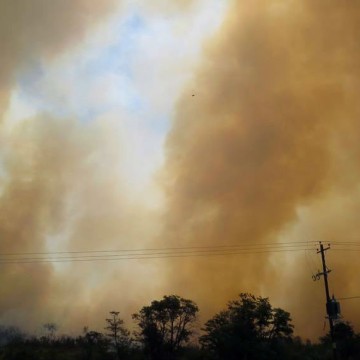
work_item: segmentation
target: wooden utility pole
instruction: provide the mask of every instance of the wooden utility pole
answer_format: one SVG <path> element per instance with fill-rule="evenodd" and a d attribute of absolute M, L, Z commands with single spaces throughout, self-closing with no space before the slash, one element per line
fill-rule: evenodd
<path fill-rule="evenodd" d="M 326 265 L 325 252 L 331 248 L 329 244 L 325 249 L 321 242 L 319 242 L 320 248 L 316 252 L 321 254 L 323 272 L 318 272 L 314 278 L 314 280 L 320 279 L 320 276 L 323 276 L 324 280 L 325 291 L 326 297 L 326 310 L 330 328 L 330 333 L 332 345 L 333 355 L 333 359 L 336 360 L 338 359 L 334 330 L 334 320 L 335 316 L 332 305 L 332 300 L 330 297 L 328 281 L 328 275 L 331 271 Z"/>

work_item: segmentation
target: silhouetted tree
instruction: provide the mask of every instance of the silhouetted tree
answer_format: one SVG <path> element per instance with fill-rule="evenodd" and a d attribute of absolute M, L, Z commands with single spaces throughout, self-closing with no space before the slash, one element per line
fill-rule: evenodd
<path fill-rule="evenodd" d="M 18 342 L 24 341 L 26 337 L 26 334 L 18 328 L 13 326 L 0 326 L 0 347 L 5 345 L 9 343 L 17 341 Z"/>
<path fill-rule="evenodd" d="M 354 330 L 352 325 L 348 322 L 339 322 L 334 325 L 334 335 L 336 343 L 339 356 L 341 360 L 345 360 L 360 359 L 360 334 L 356 334 Z M 327 347 L 328 351 L 330 352 L 332 341 L 329 333 L 325 336 L 320 338 L 320 342 Z"/>
<path fill-rule="evenodd" d="M 102 333 L 95 331 L 89 331 L 87 327 L 84 327 L 84 336 L 79 338 L 78 339 L 78 344 L 82 346 L 84 350 L 84 354 L 83 359 L 88 360 L 99 358 L 105 358 L 109 345 L 109 340 Z"/>
<path fill-rule="evenodd" d="M 117 355 L 117 359 L 121 359 L 125 358 L 130 346 L 130 334 L 128 330 L 123 326 L 123 320 L 119 318 L 119 312 L 115 311 L 110 311 L 111 317 L 106 319 L 107 324 L 109 325 L 104 328 L 108 331 L 107 335 L 111 340 L 111 342 L 115 350 Z"/>
<path fill-rule="evenodd" d="M 44 324 L 43 325 L 44 330 L 45 328 L 46 333 L 45 337 L 43 339 L 49 343 L 54 342 L 56 335 L 55 336 L 57 329 L 58 331 L 58 326 L 54 323 L 46 323 Z"/>
<path fill-rule="evenodd" d="M 293 327 L 289 313 L 279 308 L 273 308 L 267 298 L 257 297 L 250 294 L 242 293 L 237 300 L 229 302 L 227 309 L 216 315 L 205 324 L 204 330 L 206 334 L 201 337 L 200 341 L 203 346 L 214 354 L 217 359 L 244 359 L 248 360 L 267 359 L 280 359 L 283 348 L 281 345 L 290 339 L 293 332 Z"/>
<path fill-rule="evenodd" d="M 150 358 L 159 360 L 164 359 L 174 359 L 182 345 L 188 342 L 192 333 L 192 325 L 196 319 L 198 308 L 196 304 L 190 300 L 182 298 L 176 295 L 164 296 L 162 300 L 152 302 L 150 306 L 144 306 L 139 313 L 133 315 L 134 320 L 136 321 L 140 329 L 138 334 L 138 339 L 144 346 L 145 351 Z"/>

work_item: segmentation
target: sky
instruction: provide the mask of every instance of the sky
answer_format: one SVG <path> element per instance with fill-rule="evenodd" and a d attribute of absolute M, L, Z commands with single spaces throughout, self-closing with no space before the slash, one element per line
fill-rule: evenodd
<path fill-rule="evenodd" d="M 132 314 L 156 298 L 175 293 L 198 302 L 203 322 L 243 291 L 270 298 L 270 302 L 291 312 L 297 334 L 314 338 L 324 334 L 324 295 L 322 282 L 311 280 L 320 267 L 315 242 L 332 243 L 328 255 L 331 290 L 338 297 L 360 296 L 357 280 L 360 233 L 357 219 L 360 195 L 359 141 L 359 107 L 356 95 L 359 89 L 359 5 L 353 0 L 344 5 L 334 1 L 297 1 L 166 0 L 118 0 L 90 1 L 0 0 L 1 65 L 0 70 L 0 246 L 1 258 L 0 323 L 17 325 L 39 333 L 43 323 L 56 322 L 61 332 L 79 333 L 84 326 L 101 330 L 108 311 L 118 310 L 130 328 Z M 343 315 L 359 329 L 360 319 L 356 300 L 342 303 Z"/>

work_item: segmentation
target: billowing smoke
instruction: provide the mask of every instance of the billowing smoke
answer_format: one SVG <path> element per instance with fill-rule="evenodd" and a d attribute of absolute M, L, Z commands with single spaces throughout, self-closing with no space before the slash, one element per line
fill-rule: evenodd
<path fill-rule="evenodd" d="M 81 47 L 99 26 L 114 13 L 119 15 L 118 7 L 124 5 L 122 0 L 52 0 L 10 1 L 0 0 L 0 47 L 1 57 L 0 80 L 0 244 L 1 260 L 18 262 L 8 264 L 1 263 L 0 324 L 20 325 L 30 330 L 37 330 L 43 323 L 56 322 L 61 331 L 77 333 L 85 326 L 102 330 L 107 311 L 118 310 L 129 321 L 133 312 L 156 296 L 163 295 L 163 289 L 159 290 L 162 276 L 160 271 L 143 261 L 85 262 L 30 262 L 40 258 L 50 260 L 55 256 L 68 258 L 78 251 L 106 250 L 145 247 L 151 235 L 158 232 L 157 215 L 141 204 L 138 197 L 128 193 L 129 181 L 124 164 L 129 162 L 126 156 L 123 114 L 103 113 L 85 121 L 72 116 L 72 108 L 63 95 L 72 89 L 52 89 L 52 84 L 44 88 L 53 96 L 65 99 L 62 104 L 66 118 L 56 118 L 56 111 L 15 120 L 8 116 L 7 111 L 18 82 L 26 82 L 26 75 L 32 72 L 34 64 L 39 64 L 45 68 L 60 58 Z M 178 11 L 187 8 L 189 1 L 178 1 L 168 11 Z M 154 278 L 153 284 L 143 282 L 145 276 Z M 25 253 L 29 263 L 19 262 Z M 79 84 L 68 81 L 66 85 L 75 87 Z M 87 260 L 97 254 L 87 253 Z M 101 88 L 97 94 L 101 103 Z M 157 6 L 165 5 L 161 0 Z M 32 91 L 40 89 L 35 86 Z"/>
<path fill-rule="evenodd" d="M 173 127 L 168 137 L 165 172 L 167 204 L 164 220 L 165 231 L 153 247 L 198 246 L 309 241 L 357 241 L 360 237 L 357 215 L 359 211 L 359 107 L 357 97 L 359 89 L 359 4 L 353 0 L 342 4 L 335 1 L 256 1 L 234 1 L 222 28 L 209 44 L 195 76 L 178 102 Z M 0 72 L 0 253 L 13 253 L 145 247 L 152 234 L 158 233 L 158 218 L 141 206 L 126 192 L 126 176 L 122 173 L 121 128 L 117 119 L 99 119 L 86 123 L 73 118 L 58 119 L 53 115 L 41 114 L 9 125 L 3 116 L 18 76 L 28 70 L 29 64 L 40 59 L 49 63 L 59 55 L 77 46 L 93 28 L 114 10 L 119 1 L 0 0 L 1 67 Z M 290 311 L 300 334 L 319 335 L 323 326 L 324 300 L 322 284 L 312 282 L 311 275 L 319 269 L 315 253 L 296 252 L 210 257 L 153 260 L 151 267 L 147 261 L 109 263 L 105 266 L 85 263 L 1 264 L 0 321 L 32 325 L 52 321 L 77 331 L 84 325 L 93 326 L 111 310 L 120 310 L 123 315 L 136 311 L 140 306 L 165 293 L 177 293 L 198 302 L 205 319 L 241 291 L 253 292 L 257 295 L 270 296 L 271 302 Z M 340 297 L 358 295 L 356 253 L 329 251 L 331 289 Z M 344 316 L 357 324 L 360 320 L 355 303 L 343 303 Z M 185 0 L 163 10 L 171 11 L 190 10 L 193 2 Z M 168 279 L 163 287 L 164 273 Z"/>
<path fill-rule="evenodd" d="M 40 115 L 9 126 L 0 118 L 1 157 L 0 174 L 0 253 L 44 252 L 48 250 L 47 243 L 50 238 L 66 231 L 68 219 L 86 217 L 79 207 L 79 198 L 87 199 L 92 190 L 97 190 L 100 197 L 99 187 L 106 188 L 109 192 L 116 189 L 112 185 L 117 175 L 115 170 L 104 180 L 101 169 L 108 168 L 109 156 L 115 162 L 117 157 L 109 150 L 114 142 L 108 136 L 110 132 L 100 128 L 96 124 L 89 126 L 82 125 L 72 120 L 58 120 L 48 115 Z M 58 54 L 82 41 L 88 30 L 101 20 L 106 14 L 115 9 L 116 2 L 111 0 L 101 1 L 45 1 L 41 0 L 27 1 L 4 1 L 0 2 L 1 65 L 0 74 L 0 98 L 1 114 L 5 112 L 17 75 L 35 60 L 43 58 L 50 60 Z M 54 274 L 54 266 L 47 264 L 14 264 L 2 266 L 0 278 L 2 283 L 0 305 L 2 321 L 28 323 L 45 321 L 47 315 L 39 316 L 40 312 L 46 313 L 46 305 L 58 302 Z M 103 201 L 109 200 L 109 194 L 104 192 Z M 89 188 L 90 179 L 93 179 L 93 189 Z M 82 207 L 87 206 L 82 201 Z"/>
<path fill-rule="evenodd" d="M 29 62 L 40 57 L 53 57 L 70 45 L 75 45 L 83 39 L 88 28 L 100 20 L 102 16 L 114 9 L 115 0 L 107 0 L 100 2 L 92 0 L 66 1 L 57 0 L 49 2 L 45 0 L 35 0 L 24 2 L 20 0 L 9 1 L 3 0 L 0 3 L 0 25 L 1 43 L 0 48 L 2 56 L 0 74 L 0 103 L 2 112 L 6 109 L 9 93 L 18 71 Z"/>
<path fill-rule="evenodd" d="M 234 1 L 222 29 L 206 48 L 205 58 L 192 82 L 178 103 L 175 121 L 167 142 L 166 176 L 168 204 L 164 241 L 173 246 L 201 246 L 258 243 L 341 240 L 360 235 L 356 214 L 359 200 L 359 148 L 358 135 L 360 131 L 358 94 L 359 90 L 359 65 L 360 5 L 355 0 L 340 4 L 336 1 L 257 1 Z M 196 300 L 207 314 L 221 309 L 229 299 L 244 291 L 271 297 L 272 302 L 291 311 L 299 332 L 308 336 L 319 335 L 323 326 L 324 300 L 322 284 L 312 282 L 310 273 L 317 270 L 315 255 L 303 252 L 285 255 L 259 254 L 173 261 L 169 275 L 169 286 L 183 291 Z M 356 287 L 358 266 L 349 253 L 333 252 L 329 258 L 329 265 L 334 271 L 331 279 L 338 297 L 354 294 Z M 350 320 L 360 320 L 359 313 L 344 304 L 343 310 Z"/>
<path fill-rule="evenodd" d="M 4 1 L 0 1 L 1 68 L 0 73 L 0 244 L 1 260 L 16 261 L 27 252 L 26 259 L 50 259 L 55 256 L 68 257 L 84 250 L 89 251 L 145 247 L 151 235 L 158 232 L 157 216 L 139 201 L 140 195 L 129 194 L 129 183 L 133 179 L 126 172 L 128 148 L 123 144 L 124 130 L 131 119 L 122 119 L 124 113 L 96 114 L 90 119 L 77 119 L 73 110 L 82 107 L 67 95 L 80 85 L 70 77 L 58 84 L 51 81 L 61 65 L 90 42 L 112 41 L 125 31 L 123 27 L 137 25 L 120 23 L 118 7 L 131 8 L 133 1 L 105 0 Z M 123 316 L 128 316 L 142 305 L 167 291 L 160 287 L 163 271 L 141 261 L 94 262 L 1 263 L 0 323 L 18 324 L 32 329 L 46 322 L 56 322 L 62 330 L 77 332 L 85 325 L 101 328 L 103 320 L 109 310 L 120 310 Z M 45 84 L 30 84 L 31 91 L 36 93 L 32 99 L 46 102 L 55 98 L 56 108 L 46 104 L 47 114 L 34 114 L 26 119 L 10 116 L 14 98 L 24 95 L 20 90 L 29 91 L 28 80 L 37 71 L 44 72 Z M 156 0 L 149 5 L 147 1 L 137 3 L 131 11 L 138 6 L 145 17 L 150 16 L 160 10 L 170 17 L 172 13 L 191 10 L 193 0 L 166 1 Z M 97 91 L 90 96 L 91 100 L 100 104 L 107 95 L 106 79 L 100 79 Z M 119 34 L 109 33 L 105 20 L 114 14 L 120 24 L 113 26 Z M 92 31 L 103 25 L 104 40 L 91 38 Z M 145 275 L 155 280 L 144 285 Z M 91 113 L 91 109 L 81 109 L 80 113 Z M 66 114 L 65 118 L 57 118 L 58 113 Z M 152 59 L 141 59 L 146 65 Z M 97 254 L 87 253 L 88 259 Z M 119 58 L 119 67 L 124 59 Z M 117 83 L 115 91 L 122 85 Z M 56 63 L 55 72 L 51 66 Z M 72 255 L 63 251 L 73 251 Z M 121 45 L 128 46 L 125 40 Z"/>

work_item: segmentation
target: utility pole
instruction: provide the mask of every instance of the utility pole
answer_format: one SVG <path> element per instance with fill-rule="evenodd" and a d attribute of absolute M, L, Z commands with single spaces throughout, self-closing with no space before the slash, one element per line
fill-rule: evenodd
<path fill-rule="evenodd" d="M 334 330 L 334 319 L 336 316 L 334 309 L 333 304 L 336 304 L 335 299 L 331 299 L 330 297 L 328 281 L 328 275 L 331 271 L 326 265 L 325 252 L 331 248 L 329 244 L 325 249 L 321 242 L 319 242 L 320 248 L 316 252 L 321 254 L 322 264 L 323 271 L 318 273 L 313 277 L 314 281 L 320 279 L 320 276 L 323 276 L 324 280 L 325 291 L 326 297 L 326 306 L 327 316 L 329 323 L 333 354 L 333 359 L 336 360 L 338 359 L 336 345 Z"/>

